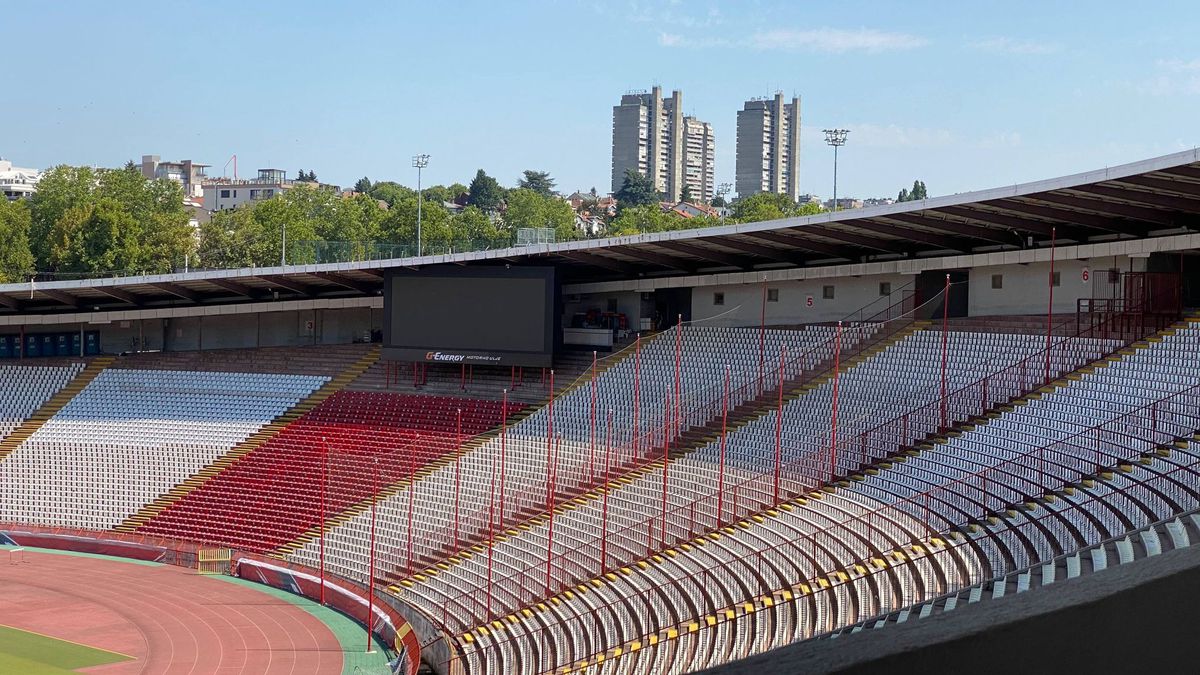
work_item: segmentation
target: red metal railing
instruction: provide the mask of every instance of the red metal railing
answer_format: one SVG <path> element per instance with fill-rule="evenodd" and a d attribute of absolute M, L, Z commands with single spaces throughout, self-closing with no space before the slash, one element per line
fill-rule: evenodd
<path fill-rule="evenodd" d="M 1107 467 L 1137 459 L 1160 444 L 1171 442 L 1200 428 L 1197 404 L 1200 400 L 1200 387 L 1192 387 L 1144 405 L 1055 442 L 1030 450 L 956 479 L 836 523 L 820 531 L 755 551 L 751 560 L 721 561 L 697 571 L 699 587 L 718 588 L 720 579 L 730 577 L 729 564 L 751 566 L 758 579 L 765 579 L 764 570 L 773 568 L 772 554 L 786 554 L 787 558 L 818 560 L 817 549 L 829 549 L 828 540 L 855 541 L 863 538 L 863 532 L 889 535 L 881 528 L 883 523 L 908 523 L 909 535 L 918 541 L 1035 496 L 1040 496 L 1096 474 L 1098 463 L 1109 462 Z M 1011 527 L 1059 531 L 1066 512 L 1088 508 L 1088 503 L 1060 503 L 1055 510 L 1044 509 L 1036 516 L 1026 510 L 1027 521 Z M 1127 486 L 1109 485 L 1110 491 L 1124 494 L 1147 490 L 1148 484 L 1183 476 L 1193 484 L 1198 464 L 1193 462 L 1159 474 L 1149 481 Z M 531 630 L 525 623 L 508 627 L 509 635 L 501 640 L 522 640 L 543 632 L 533 639 L 550 638 L 553 627 Z M 624 605 L 658 596 L 659 588 L 648 588 L 632 597 L 625 593 L 617 602 Z M 981 508 L 978 516 L 953 517 L 953 511 L 960 511 L 964 499 Z M 722 612 L 708 597 L 694 599 L 704 603 L 696 617 Z M 749 591 L 748 599 L 769 595 L 781 589 L 765 586 Z M 593 598 L 588 614 L 598 615 L 614 603 L 599 603 Z M 991 576 L 998 576 L 996 568 L 1009 565 L 999 558 L 987 560 Z M 831 570 L 843 568 L 857 560 L 831 560 Z M 968 539 L 951 541 L 944 544 L 949 548 L 968 545 Z M 1015 570 L 1028 565 L 1016 560 L 1010 566 Z M 889 550 L 896 548 L 897 542 L 881 542 Z M 817 570 L 811 578 L 820 577 L 836 581 Z M 581 659 L 580 654 L 553 667 Z M 974 584 L 980 579 L 967 579 L 961 586 Z M 495 642 L 484 649 L 489 651 L 500 648 Z M 993 493 L 996 487 L 1006 491 L 1003 496 Z M 1005 495 L 1020 497 L 1014 501 L 1006 501 Z M 869 574 L 889 571 L 871 568 Z M 1125 439 L 1127 445 L 1117 444 L 1116 439 Z M 807 549 L 813 553 L 794 555 Z M 1009 479 L 1018 480 L 1019 489 Z"/>
<path fill-rule="evenodd" d="M 792 458 L 783 469 L 789 497 L 816 488 L 834 476 L 844 475 L 840 469 L 858 470 L 862 464 L 888 455 L 914 438 L 923 437 L 925 430 L 939 430 L 942 410 L 949 409 L 954 419 L 965 419 L 986 411 L 996 397 L 1019 394 L 1042 385 L 1044 356 L 1040 352 L 950 394 L 948 407 L 941 401 L 934 401 L 912 412 L 838 442 L 837 453 L 831 453 L 829 444 L 821 440 L 798 447 L 792 445 L 783 454 Z M 625 549 L 632 554 L 642 550 L 646 555 L 714 530 L 744 516 L 773 506 L 780 500 L 773 498 L 773 475 L 767 472 L 738 472 L 737 479 L 726 481 L 726 489 L 707 494 L 678 506 L 666 515 L 654 515 L 616 529 L 606 530 L 606 539 L 627 543 Z M 544 585 L 527 584 L 525 577 L 544 574 L 547 569 L 555 568 L 563 573 L 551 591 L 561 590 L 627 562 L 609 550 L 604 558 L 596 557 L 597 543 L 588 543 L 530 564 L 525 568 L 493 580 L 497 585 L 509 581 L 521 590 L 520 601 L 527 604 L 543 598 Z M 469 616 L 482 610 L 490 620 L 498 612 L 480 606 L 480 594 L 467 592 L 444 606 L 460 616 Z M 1079 342 L 1069 336 L 1052 345 L 1052 350 L 1066 352 Z M 568 565 L 562 562 L 573 553 L 580 554 L 591 563 Z M 833 468 L 827 457 L 836 456 L 849 459 Z M 895 432 L 902 428 L 908 439 L 900 442 Z M 1009 376 L 1022 373 L 1025 378 L 1014 384 Z M 604 548 L 612 549 L 611 540 Z M 687 486 L 695 489 L 694 481 Z"/>

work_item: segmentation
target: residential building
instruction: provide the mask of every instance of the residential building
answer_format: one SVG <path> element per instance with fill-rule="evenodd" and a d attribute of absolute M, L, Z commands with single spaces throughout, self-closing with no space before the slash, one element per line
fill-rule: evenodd
<path fill-rule="evenodd" d="M 895 198 L 885 197 L 883 198 L 868 198 L 863 200 L 863 206 L 866 207 L 890 205 L 895 203 Z"/>
<path fill-rule="evenodd" d="M 693 190 L 704 192 L 706 179 L 711 200 L 713 144 L 711 126 L 693 118 L 684 118 L 682 110 L 682 93 L 676 89 L 669 98 L 663 98 L 662 87 L 656 86 L 649 92 L 630 92 L 621 97 L 620 104 L 613 107 L 612 192 L 620 191 L 627 170 L 632 169 L 650 178 L 658 192 L 669 201 L 681 200 L 684 185 L 693 182 Z M 693 178 L 689 181 L 689 153 L 696 166 Z M 690 146 L 695 146 L 695 151 L 690 153 Z"/>
<path fill-rule="evenodd" d="M 0 159 L 0 190 L 6 199 L 11 200 L 31 197 L 36 191 L 36 187 L 41 173 L 35 169 L 15 167 L 10 160 Z"/>
<path fill-rule="evenodd" d="M 259 169 L 257 178 L 246 179 L 210 178 L 203 185 L 203 203 L 208 211 L 221 211 L 238 207 L 274 197 L 295 186 L 308 184 L 286 179 L 286 171 L 282 169 Z"/>
<path fill-rule="evenodd" d="M 841 210 L 858 209 L 864 207 L 864 201 L 860 199 L 840 197 L 837 199 L 836 210 Z M 823 207 L 830 211 L 835 210 L 834 200 L 830 199 L 824 202 Z"/>
<path fill-rule="evenodd" d="M 685 191 L 692 202 L 707 204 L 711 202 L 715 195 L 715 141 L 711 124 L 701 121 L 694 117 L 684 117 L 684 128 L 685 155 L 684 162 L 684 186 L 686 190 L 681 189 L 680 199 L 683 199 Z"/>
<path fill-rule="evenodd" d="M 143 155 L 141 161 L 141 174 L 148 179 L 165 178 L 172 180 L 181 184 L 185 198 L 201 198 L 204 192 L 203 185 L 208 178 L 205 172 L 211 165 L 197 163 L 190 160 L 184 160 L 177 162 L 161 162 L 159 155 Z"/>
<path fill-rule="evenodd" d="M 754 98 L 744 103 L 744 107 L 737 115 L 736 164 L 735 189 L 740 198 L 763 192 L 780 193 L 798 201 L 800 196 L 799 175 L 801 119 L 800 99 L 796 97 L 786 104 L 782 92 L 778 92 L 772 97 Z"/>

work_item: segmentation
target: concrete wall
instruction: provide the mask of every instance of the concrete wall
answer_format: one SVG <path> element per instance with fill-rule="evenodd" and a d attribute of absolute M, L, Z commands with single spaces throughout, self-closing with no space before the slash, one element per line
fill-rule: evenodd
<path fill-rule="evenodd" d="M 977 267 L 969 270 L 969 316 L 988 316 L 1012 314 L 1045 314 L 1049 298 L 1048 282 L 1050 263 L 1032 263 L 1027 265 L 1004 265 Z M 1119 285 L 1109 284 L 1108 269 L 1129 270 L 1129 257 L 1119 256 L 1100 259 L 1055 261 L 1055 270 L 1060 275 L 1060 285 L 1054 289 L 1054 313 L 1075 313 L 1079 298 L 1109 298 L 1120 294 Z M 992 288 L 993 275 L 1003 275 L 1001 290 Z M 1085 280 L 1084 269 L 1088 272 Z"/>
<path fill-rule="evenodd" d="M 880 295 L 880 283 L 890 283 L 894 301 L 901 299 L 896 292 L 916 279 L 912 275 L 886 274 L 872 276 L 825 279 L 770 281 L 765 283 L 766 289 L 778 289 L 778 301 L 766 303 L 766 324 L 771 325 L 785 325 L 837 321 L 871 303 L 877 303 L 876 308 L 882 311 L 886 306 Z M 712 325 L 731 326 L 750 326 L 759 325 L 763 307 L 762 299 L 764 282 L 750 284 L 707 286 L 696 288 L 692 293 L 692 320 Z M 824 286 L 834 286 L 834 299 L 824 299 Z M 724 305 L 716 305 L 713 298 L 716 293 L 724 293 Z"/>

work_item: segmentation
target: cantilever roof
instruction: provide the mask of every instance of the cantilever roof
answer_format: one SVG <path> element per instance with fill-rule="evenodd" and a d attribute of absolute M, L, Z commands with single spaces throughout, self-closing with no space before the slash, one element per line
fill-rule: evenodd
<path fill-rule="evenodd" d="M 0 313 L 29 312 L 33 313 L 191 304 L 219 304 L 273 298 L 350 297 L 381 293 L 383 269 L 431 265 L 554 264 L 569 281 L 589 281 L 745 270 L 764 270 L 1044 247 L 1054 235 L 1060 243 L 1080 243 L 1151 237 L 1200 230 L 1200 150 L 1193 150 L 1054 179 L 929 199 L 790 219 L 506 249 L 377 261 L 197 272 L 149 276 L 0 285 Z"/>

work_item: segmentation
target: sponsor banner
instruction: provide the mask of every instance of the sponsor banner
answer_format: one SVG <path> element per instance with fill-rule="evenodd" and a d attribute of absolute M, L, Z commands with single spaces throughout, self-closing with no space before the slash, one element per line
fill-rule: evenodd
<path fill-rule="evenodd" d="M 503 366 L 548 367 L 552 366 L 552 355 L 547 353 L 509 352 L 493 352 L 458 350 L 400 347 L 384 347 L 382 355 L 383 360 L 437 364 L 453 366 Z"/>

